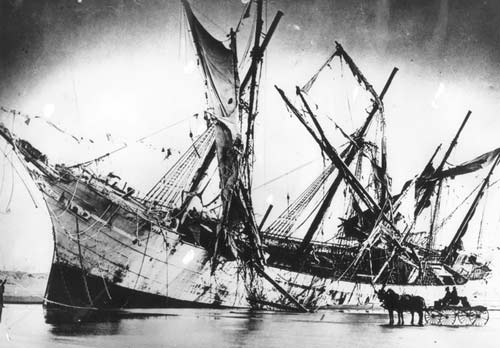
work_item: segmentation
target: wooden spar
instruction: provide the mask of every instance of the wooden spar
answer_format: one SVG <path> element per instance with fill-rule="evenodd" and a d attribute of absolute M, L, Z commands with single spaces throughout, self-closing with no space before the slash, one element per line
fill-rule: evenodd
<path fill-rule="evenodd" d="M 284 101 L 287 106 L 299 120 L 310 134 L 316 142 L 321 143 L 321 141 L 317 136 L 310 126 L 307 123 L 301 114 L 289 100 L 286 96 L 283 90 L 282 90 L 278 87 L 275 84 L 275 88 L 278 92 Z"/>
<path fill-rule="evenodd" d="M 367 80 L 360 70 L 349 55 L 345 51 L 341 45 L 336 41 L 336 49 L 340 56 L 345 60 L 354 76 L 360 84 L 362 83 L 367 91 L 369 91 L 375 99 L 375 104 L 381 104 L 381 99 L 379 95 L 375 91 L 372 86 Z"/>
<path fill-rule="evenodd" d="M 193 179 L 192 179 L 190 187 L 185 191 L 189 192 L 198 191 L 201 183 L 210 165 L 215 157 L 216 151 L 215 140 L 212 144 L 210 149 L 204 159 L 201 166 L 197 171 Z M 183 221 L 183 217 L 187 212 L 186 208 L 195 196 L 193 195 L 188 195 L 186 200 L 182 204 L 181 211 L 184 212 L 179 218 L 179 221 Z"/>
<path fill-rule="evenodd" d="M 304 252 L 308 247 L 321 222 L 322 221 L 327 210 L 330 206 L 334 196 L 343 178 L 339 173 L 330 187 L 311 224 L 297 252 Z M 362 127 L 356 132 L 355 140 L 358 140 L 365 136 L 365 134 L 374 116 L 379 109 L 378 103 L 374 103 Z M 357 153 L 358 147 L 353 144 L 350 144 L 343 154 L 345 164 L 349 166 Z M 391 84 L 399 68 L 394 67 L 380 94 L 380 99 L 382 100 Z M 282 97 L 287 103 L 287 99 L 282 91 L 278 89 Z M 288 102 L 287 105 L 291 103 Z"/>
<path fill-rule="evenodd" d="M 469 118 L 472 112 L 469 110 L 466 115 L 459 129 L 451 143 L 440 164 L 435 171 L 435 175 L 439 174 L 443 170 L 444 166 L 448 159 L 452 151 L 456 145 L 459 137 Z M 435 188 L 435 184 L 433 185 L 429 185 L 424 192 L 421 199 L 417 204 L 415 211 L 415 216 L 419 216 L 425 207 L 427 202 L 431 196 Z"/>
<path fill-rule="evenodd" d="M 263 268 L 257 266 L 255 267 L 254 267 L 256 271 L 270 283 L 283 295 L 296 306 L 299 311 L 304 312 L 308 312 L 308 310 L 301 304 L 289 293 L 284 289 L 265 272 Z"/>
<path fill-rule="evenodd" d="M 273 35 L 276 28 L 283 15 L 283 11 L 278 10 L 274 18 L 262 43 L 261 47 L 261 51 L 264 52 L 268 45 L 272 36 Z"/>
<path fill-rule="evenodd" d="M 438 189 L 434 205 L 434 209 L 431 220 L 430 227 L 428 235 L 427 245 L 426 246 L 429 251 L 434 243 L 434 227 L 435 223 L 438 213 L 440 203 L 440 199 L 442 188 L 442 181 L 440 181 L 438 185 Z M 434 152 L 427 164 L 424 168 L 420 176 L 423 180 L 425 180 L 424 176 L 427 175 L 426 171 L 431 168 L 435 157 L 441 148 L 443 144 L 439 144 L 439 145 Z"/>
<path fill-rule="evenodd" d="M 498 164 L 500 160 L 500 154 L 498 154 L 495 161 L 483 182 L 472 204 L 460 225 L 456 233 L 448 246 L 444 249 L 444 262 L 448 264 L 452 264 L 456 259 L 455 252 L 457 248 L 460 241 L 465 234 L 467 230 L 468 225 L 474 214 L 476 210 L 477 206 L 484 194 L 485 190 L 489 183 L 491 175 Z"/>
<path fill-rule="evenodd" d="M 370 112 L 364 124 L 356 136 L 364 136 L 370 124 L 372 119 L 379 109 L 379 107 L 378 103 L 374 103 Z M 382 101 L 384 97 L 394 78 L 399 69 L 396 67 L 394 67 L 389 77 L 384 86 L 382 91 L 379 97 Z"/>
<path fill-rule="evenodd" d="M 239 96 L 239 87 L 240 89 L 239 82 L 238 62 L 237 51 L 237 47 L 236 34 L 235 32 L 231 27 L 230 32 L 230 48 L 232 53 L 233 63 L 233 70 L 235 85 L 235 96 Z"/>
<path fill-rule="evenodd" d="M 381 180 L 381 187 L 379 201 L 379 205 L 383 208 L 385 204 L 387 199 L 389 189 L 388 184 L 386 179 L 387 177 L 386 172 L 387 174 L 387 154 L 385 134 L 385 126 L 383 126 L 382 135 L 383 138 L 381 148 L 381 162 L 379 179 Z"/>
<path fill-rule="evenodd" d="M 336 49 L 333 53 L 323 64 L 313 76 L 305 83 L 301 89 L 303 92 L 308 93 L 313 84 L 316 80 L 321 72 L 323 71 L 325 67 L 329 66 L 329 65 L 334 58 L 339 55 L 338 51 Z"/>
<path fill-rule="evenodd" d="M 393 223 L 385 214 L 380 207 L 366 191 L 342 160 L 324 135 L 319 124 L 314 115 L 310 115 L 322 138 L 321 142 L 317 140 L 318 138 L 316 135 L 315 139 L 317 141 L 323 151 L 327 153 L 333 163 L 339 170 L 340 178 L 345 180 L 349 184 L 360 199 L 364 202 L 366 206 L 376 214 L 380 216 L 380 218 L 390 226 L 393 231 L 397 231 L 397 229 Z M 402 243 L 395 238 L 391 238 L 391 240 L 396 246 L 398 250 L 403 249 Z M 301 120 L 304 125 L 308 129 L 310 133 L 315 133 L 305 121 Z M 406 235 L 405 235 L 402 240 L 404 242 Z M 310 108 L 306 107 L 309 113 Z M 377 229 L 373 228 L 372 233 Z M 304 251 L 299 246 L 299 250 Z M 302 115 L 298 118 L 301 119 Z"/>
<path fill-rule="evenodd" d="M 289 108 L 304 126 L 318 144 L 322 150 L 326 152 L 334 164 L 342 174 L 341 178 L 345 179 L 351 186 L 356 193 L 363 201 L 367 206 L 378 214 L 382 211 L 380 208 L 370 195 L 364 189 L 339 156 L 326 138 L 320 139 L 312 128 L 305 120 L 301 114 L 290 102 L 282 90 L 275 86 L 278 91 Z M 393 230 L 397 230 L 392 223 L 384 214 L 381 214 L 382 219 L 390 225 Z M 401 246 L 397 240 L 393 240 L 400 248 Z M 324 144 L 323 140 L 326 141 Z"/>
<path fill-rule="evenodd" d="M 435 157 L 441 148 L 442 146 L 442 144 L 439 144 L 439 145 L 434 152 L 427 164 L 424 168 L 424 170 L 431 166 Z M 422 172 L 421 176 L 425 173 L 423 172 Z"/>
<path fill-rule="evenodd" d="M 427 243 L 426 247 L 429 251 L 433 246 L 434 242 L 434 233 L 435 223 L 437 219 L 440 205 L 441 201 L 441 197 L 443 181 L 439 180 L 434 206 L 434 208 L 431 220 Z"/>
<path fill-rule="evenodd" d="M 482 185 L 473 203 L 469 209 L 450 244 L 443 251 L 444 256 L 443 261 L 449 264 L 453 263 L 454 259 L 454 253 L 459 242 L 465 233 L 468 225 L 470 221 L 474 214 L 478 204 L 484 193 L 484 191 L 489 182 L 491 176 L 500 159 L 500 153 L 496 158 L 496 159 Z M 390 256 L 384 264 L 377 275 L 373 281 L 376 282 L 382 274 L 385 269 L 396 255 L 396 248 L 394 248 Z M 402 242 L 404 243 L 406 239 L 409 234 L 407 233 L 403 236 Z"/>
<path fill-rule="evenodd" d="M 259 232 L 263 230 L 262 229 L 270 213 L 273 208 L 273 205 L 271 204 L 270 203 L 258 227 Z"/>
<path fill-rule="evenodd" d="M 258 229 L 254 214 L 253 213 L 251 205 L 251 200 L 247 190 L 244 186 L 240 180 L 239 189 L 239 193 L 240 201 L 243 206 L 246 213 L 246 226 L 249 231 L 248 235 L 257 257 L 255 261 L 257 262 L 256 266 L 264 264 L 265 260 L 264 255 L 262 250 L 262 246 L 260 234 L 260 230 Z"/>
<path fill-rule="evenodd" d="M 349 169 L 326 137 L 318 121 L 300 92 L 300 88 L 297 87 L 297 92 L 301 98 L 307 110 L 311 117 L 310 117 L 317 131 L 320 134 L 321 140 L 317 142 L 320 147 L 329 157 L 332 162 L 337 168 L 340 174 L 354 190 L 359 197 L 367 206 L 371 210 L 378 214 L 381 210 L 379 206 L 363 187 Z"/>
<path fill-rule="evenodd" d="M 250 116 L 253 111 L 253 102 L 256 85 L 256 79 L 257 67 L 262 57 L 262 53 L 260 49 L 260 40 L 262 32 L 263 22 L 262 16 L 263 4 L 263 0 L 257 0 L 256 28 L 255 33 L 254 41 L 254 45 L 252 51 L 252 61 L 251 66 L 247 74 L 251 79 L 250 91 L 249 112 Z M 246 83 L 241 83 L 241 89 L 244 90 Z M 251 119 L 251 117 L 248 118 Z"/>
<path fill-rule="evenodd" d="M 250 93 L 248 105 L 247 127 L 246 136 L 245 157 L 247 161 L 246 169 L 247 181 L 247 185 L 248 189 L 251 189 L 251 165 L 247 162 L 251 162 L 250 158 L 252 151 L 253 134 L 254 116 L 254 108 L 257 83 L 257 70 L 258 65 L 261 61 L 262 53 L 260 50 L 260 39 L 263 25 L 262 14 L 263 0 L 257 0 L 257 11 L 256 26 L 254 44 L 252 51 L 252 61 L 250 70 L 251 78 Z M 242 91 L 244 87 L 239 90 Z"/>
<path fill-rule="evenodd" d="M 451 153 L 453 149 L 456 145 L 458 141 L 459 136 L 466 124 L 472 112 L 469 110 L 466 115 L 457 133 L 451 143 L 437 170 L 435 171 L 439 172 L 442 170 Z"/>
<path fill-rule="evenodd" d="M 264 39 L 260 48 L 261 54 L 263 54 L 269 43 L 280 20 L 283 15 L 283 11 L 277 11 L 277 12 L 272 22 Z M 256 67 L 254 65 L 253 60 L 252 63 L 243 80 L 241 84 L 241 88 L 240 90 L 242 94 L 244 92 L 243 91 L 246 86 L 250 80 L 250 78 L 254 69 L 256 70 Z"/>
<path fill-rule="evenodd" d="M 262 60 L 263 55 L 284 12 L 278 11 L 271 24 L 267 34 L 261 44 L 260 39 L 262 35 L 262 28 L 263 24 L 262 15 L 262 9 L 263 7 L 262 0 L 257 0 L 257 17 L 255 34 L 254 45 L 252 52 L 252 60 L 251 65 L 244 78 L 240 86 L 240 98 L 244 93 L 245 89 L 249 81 L 251 80 L 248 112 L 247 129 L 247 138 L 245 150 L 245 157 L 249 157 L 251 155 L 253 135 L 254 120 L 255 116 L 254 113 L 256 89 L 257 89 L 257 77 L 258 67 Z M 247 183 L 249 190 L 251 187 L 251 182 L 250 167 L 248 164 L 247 169 Z"/>

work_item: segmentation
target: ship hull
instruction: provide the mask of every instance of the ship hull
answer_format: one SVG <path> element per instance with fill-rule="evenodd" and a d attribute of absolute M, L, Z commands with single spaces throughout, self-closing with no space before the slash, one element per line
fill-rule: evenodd
<path fill-rule="evenodd" d="M 369 308 L 379 305 L 374 289 L 370 284 L 337 280 L 270 266 L 264 270 L 274 282 L 267 281 L 264 277 L 249 277 L 237 261 L 222 261 L 212 273 L 210 253 L 200 245 L 188 242 L 175 230 L 146 223 L 140 217 L 139 211 L 119 200 L 108 190 L 99 191 L 93 184 L 74 182 L 66 183 L 45 181 L 39 184 L 49 211 L 53 226 L 54 254 L 44 304 L 47 322 L 109 319 L 116 316 L 123 308 L 173 307 L 247 308 L 286 309 L 297 308 L 278 290 L 279 286 L 306 308 L 335 308 L 339 306 Z M 429 305 L 443 295 L 445 286 L 432 286 L 390 285 L 396 292 L 417 294 L 424 297 Z M 481 280 L 456 286 L 460 294 L 473 298 L 484 284 Z"/>

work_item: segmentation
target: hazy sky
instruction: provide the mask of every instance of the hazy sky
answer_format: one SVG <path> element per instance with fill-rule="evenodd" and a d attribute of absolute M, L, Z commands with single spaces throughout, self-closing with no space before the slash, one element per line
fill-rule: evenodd
<path fill-rule="evenodd" d="M 269 0 L 266 7 L 269 21 L 278 8 L 285 13 L 268 50 L 261 86 L 261 105 L 257 128 L 257 162 L 255 170 L 255 185 L 264 182 L 321 155 L 297 121 L 289 117 L 272 85 L 277 84 L 292 95 L 295 84 L 304 84 L 333 50 L 335 40 L 340 41 L 376 88 L 380 89 L 394 65 L 400 70 L 386 99 L 387 132 L 389 148 L 389 169 L 397 189 L 410 176 L 420 171 L 437 145 L 450 140 L 469 108 L 474 113 L 450 162 L 456 163 L 500 145 L 498 112 L 500 105 L 500 1 L 442 0 L 381 0 L 303 1 Z M 189 143 L 189 131 L 200 132 L 202 123 L 189 116 L 204 108 L 203 87 L 181 11 L 180 1 L 112 0 L 2 0 L 0 4 L 0 104 L 33 115 L 43 115 L 72 134 L 94 140 L 94 144 L 84 140 L 81 145 L 40 121 L 33 121 L 28 128 L 21 122 L 15 123 L 15 131 L 31 140 L 55 161 L 73 163 L 107 151 L 170 124 L 190 118 L 177 126 L 153 138 L 146 144 L 137 144 L 103 164 L 103 172 L 112 168 L 142 190 L 150 186 L 172 162 L 164 159 L 158 149 L 169 146 L 181 152 Z M 15 181 L 14 196 L 10 214 L 5 213 L 11 185 L 10 169 L 3 174 L 5 182 L 0 193 L 0 231 L 4 239 L 0 246 L 0 266 L 42 269 L 50 263 L 51 236 L 47 216 L 43 209 L 34 209 L 19 180 Z M 243 7 L 242 0 L 193 0 L 193 7 L 201 22 L 219 38 L 223 40 L 230 27 L 236 26 Z M 255 193 L 254 198 L 258 214 L 265 210 L 265 201 L 272 193 L 276 206 L 274 216 L 286 205 L 286 193 L 295 198 L 321 169 L 321 160 Z M 345 96 L 331 98 L 326 89 L 321 97 L 345 103 Z M 0 114 L 0 120 L 9 124 L 13 121 L 9 115 Z M 107 142 L 106 133 L 112 134 L 112 142 Z M 239 44 L 240 51 L 246 46 L 243 39 Z"/>

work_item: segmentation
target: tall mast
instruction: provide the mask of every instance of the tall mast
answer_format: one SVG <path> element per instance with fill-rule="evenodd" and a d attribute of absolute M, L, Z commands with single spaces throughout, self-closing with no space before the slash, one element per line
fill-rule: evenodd
<path fill-rule="evenodd" d="M 438 184 L 438 188 L 435 199 L 434 208 L 431 219 L 430 226 L 426 248 L 429 250 L 433 247 L 434 243 L 434 239 L 435 235 L 434 230 L 436 221 L 438 216 L 441 203 L 441 196 L 442 192 L 443 182 L 441 179 Z"/>
<path fill-rule="evenodd" d="M 334 196 L 343 178 L 343 176 L 339 173 L 330 187 L 311 224 L 298 250 L 300 252 L 304 252 L 308 247 L 321 222 L 322 221 L 327 210 L 330 206 Z M 374 116 L 379 109 L 378 103 L 374 103 L 371 110 L 366 119 L 363 125 L 356 133 L 354 139 L 357 141 L 361 140 L 364 136 Z M 358 151 L 358 147 L 350 143 L 344 159 L 346 165 L 349 166 L 355 157 Z M 394 67 L 380 94 L 380 99 L 382 100 L 391 84 L 399 68 Z M 298 95 L 304 100 L 301 93 Z"/>
<path fill-rule="evenodd" d="M 253 140 L 254 110 L 255 99 L 257 84 L 257 76 L 258 66 L 262 58 L 262 53 L 260 50 L 260 40 L 262 33 L 263 22 L 262 15 L 263 0 L 257 0 L 256 28 L 255 31 L 254 45 L 252 51 L 252 61 L 249 73 L 250 73 L 250 94 L 248 106 L 247 131 L 246 137 L 247 137 L 245 152 L 245 158 L 247 161 L 247 185 L 248 189 L 251 189 L 251 164 L 253 161 Z"/>
<path fill-rule="evenodd" d="M 428 235 L 427 245 L 426 246 L 429 251 L 432 247 L 434 242 L 434 230 L 435 222 L 437 218 L 441 199 L 442 181 L 440 181 L 438 185 L 438 189 L 435 200 L 434 206 L 434 210 L 431 218 L 430 227 Z M 420 175 L 422 182 L 425 182 L 426 176 L 430 175 L 429 174 L 432 169 L 432 164 L 435 157 L 441 148 L 443 144 L 439 144 L 439 145 L 436 149 L 425 167 Z"/>
<path fill-rule="evenodd" d="M 465 234 L 467 230 L 468 225 L 473 216 L 480 201 L 484 194 L 485 190 L 489 184 L 491 176 L 500 159 L 500 154 L 498 154 L 495 161 L 483 182 L 472 204 L 459 227 L 456 233 L 448 246 L 444 250 L 444 262 L 448 264 L 452 264 L 456 258 L 456 251 L 458 247 L 461 240 Z"/>
<path fill-rule="evenodd" d="M 254 41 L 254 45 L 252 51 L 252 60 L 251 65 L 240 87 L 240 95 L 242 95 L 249 79 L 250 79 L 250 92 L 248 106 L 248 111 L 247 128 L 245 154 L 245 160 L 247 161 L 246 172 L 247 180 L 246 184 L 248 189 L 251 190 L 251 170 L 253 159 L 253 148 L 254 126 L 255 114 L 254 110 L 256 102 L 256 97 L 258 88 L 257 83 L 257 77 L 259 66 L 262 62 L 263 53 L 267 46 L 283 14 L 281 11 L 278 11 L 271 25 L 268 33 L 261 44 L 260 40 L 262 35 L 263 19 L 262 20 L 263 4 L 263 0 L 256 0 L 257 2 L 256 17 L 256 25 Z"/>
<path fill-rule="evenodd" d="M 295 109 L 295 115 L 303 125 L 320 147 L 323 152 L 326 153 L 332 162 L 337 168 L 342 178 L 351 186 L 354 191 L 370 210 L 379 213 L 381 210 L 377 203 L 366 191 L 342 159 L 326 137 L 321 127 L 315 117 L 310 117 L 316 129 L 315 131 L 306 121 L 302 114 Z M 285 96 L 283 91 L 276 87 L 289 106 L 291 104 Z"/>
<path fill-rule="evenodd" d="M 469 118 L 471 114 L 471 111 L 468 111 L 459 129 L 451 143 L 440 164 L 436 170 L 435 169 L 435 174 L 439 174 L 443 169 L 452 151 L 456 145 L 459 137 Z M 415 216 L 418 216 L 423 210 L 426 206 L 426 203 L 429 199 L 434 191 L 435 185 L 429 185 L 424 192 L 421 199 L 417 204 L 415 211 Z"/>

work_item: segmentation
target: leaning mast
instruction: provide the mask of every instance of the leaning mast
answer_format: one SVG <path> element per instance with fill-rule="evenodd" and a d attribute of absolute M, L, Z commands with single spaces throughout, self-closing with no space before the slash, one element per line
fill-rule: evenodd
<path fill-rule="evenodd" d="M 497 154 L 495 160 L 495 161 L 483 182 L 472 204 L 460 225 L 458 229 L 453 238 L 449 244 L 443 251 L 444 259 L 443 261 L 447 264 L 451 264 L 455 261 L 456 257 L 456 251 L 458 248 L 463 237 L 467 231 L 468 225 L 472 218 L 480 201 L 483 196 L 485 191 L 489 185 L 490 179 L 494 171 L 500 160 L 500 154 Z"/>

